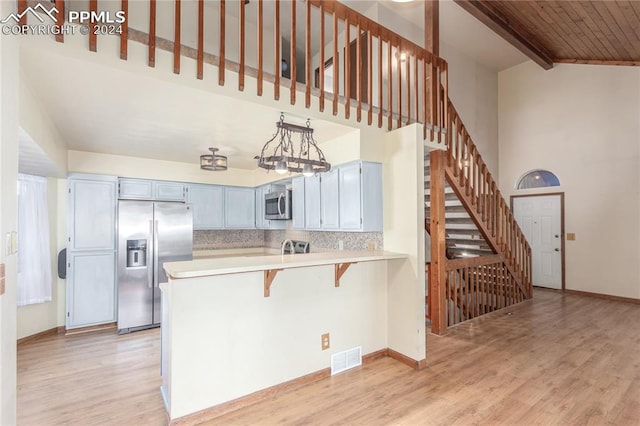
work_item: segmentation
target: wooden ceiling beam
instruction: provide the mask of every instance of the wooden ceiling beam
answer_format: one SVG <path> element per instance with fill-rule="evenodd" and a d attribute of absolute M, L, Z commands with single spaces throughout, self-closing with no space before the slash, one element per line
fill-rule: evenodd
<path fill-rule="evenodd" d="M 475 0 L 454 0 L 457 4 L 500 36 L 519 50 L 524 54 L 546 70 L 553 68 L 553 61 L 549 52 L 545 49 L 536 45 L 529 40 L 513 25 L 506 21 L 481 1 Z"/>

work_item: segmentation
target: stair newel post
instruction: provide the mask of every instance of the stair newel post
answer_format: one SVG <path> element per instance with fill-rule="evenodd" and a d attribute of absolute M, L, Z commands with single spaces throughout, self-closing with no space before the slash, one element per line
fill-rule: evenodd
<path fill-rule="evenodd" d="M 431 247 L 431 270 L 429 286 L 429 293 L 430 305 L 433 309 L 431 315 L 433 334 L 443 334 L 446 329 L 447 314 L 446 309 L 446 269 L 447 265 L 446 248 L 445 213 L 445 151 L 435 150 L 430 153 L 430 225 Z"/>

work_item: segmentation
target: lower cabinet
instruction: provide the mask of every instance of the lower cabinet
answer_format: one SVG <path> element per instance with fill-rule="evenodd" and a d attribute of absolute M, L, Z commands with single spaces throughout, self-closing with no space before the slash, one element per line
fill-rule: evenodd
<path fill-rule="evenodd" d="M 115 251 L 101 251 L 95 252 L 84 251 L 80 252 L 69 252 L 67 262 L 68 271 L 67 280 L 68 284 L 67 291 L 67 328 L 74 328 L 116 321 L 116 260 Z"/>

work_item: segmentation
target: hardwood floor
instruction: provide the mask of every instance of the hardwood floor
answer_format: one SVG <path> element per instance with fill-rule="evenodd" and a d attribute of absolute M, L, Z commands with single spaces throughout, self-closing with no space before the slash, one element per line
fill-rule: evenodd
<path fill-rule="evenodd" d="M 417 372 L 387 357 L 365 366 L 272 398 L 206 423 L 211 425 L 226 424 L 418 424 L 603 425 L 640 425 L 640 305 L 535 289 L 534 300 L 452 328 L 447 336 L 428 335 L 428 368 Z M 103 333 L 77 336 L 53 336 L 21 345 L 18 350 L 18 420 L 20 425 L 78 424 L 161 425 L 167 422 L 159 391 L 159 334 L 157 329 L 124 336 Z"/>

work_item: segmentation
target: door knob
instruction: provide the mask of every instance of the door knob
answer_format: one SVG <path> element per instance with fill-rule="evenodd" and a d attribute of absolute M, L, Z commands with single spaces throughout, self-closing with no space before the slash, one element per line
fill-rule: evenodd
<path fill-rule="evenodd" d="M 561 250 L 559 248 L 555 248 L 555 251 L 558 252 Z"/>
<path fill-rule="evenodd" d="M 557 234 L 554 235 L 555 238 L 559 238 L 559 235 Z"/>

